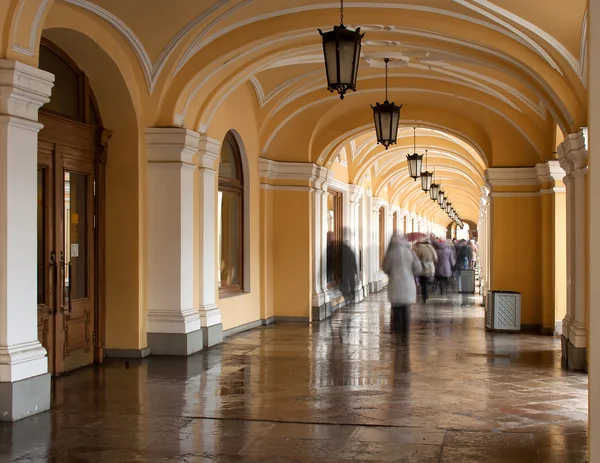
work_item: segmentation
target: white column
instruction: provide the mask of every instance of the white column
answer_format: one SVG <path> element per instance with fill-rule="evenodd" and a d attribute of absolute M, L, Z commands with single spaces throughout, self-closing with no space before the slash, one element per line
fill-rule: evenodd
<path fill-rule="evenodd" d="M 320 320 L 326 318 L 326 305 L 329 301 L 329 297 L 327 293 L 327 241 L 328 219 L 327 214 L 328 210 L 327 205 L 328 171 L 319 167 L 314 179 L 314 188 L 311 194 L 313 205 L 313 228 L 312 232 L 313 246 L 313 290 L 312 297 L 313 319 Z"/>
<path fill-rule="evenodd" d="M 218 174 L 215 167 L 216 162 L 220 154 L 220 141 L 201 135 L 199 143 L 199 147 L 196 158 L 198 187 L 196 201 L 199 217 L 198 244 L 200 252 L 199 273 L 199 312 L 203 335 L 204 346 L 209 347 L 220 343 L 223 339 L 223 330 L 221 313 L 216 303 L 217 289 L 217 273 L 220 267 L 217 251 L 216 226 L 218 220 L 217 211 Z"/>
<path fill-rule="evenodd" d="M 362 268 L 361 277 L 365 290 L 365 297 L 371 291 L 370 282 L 371 284 L 370 261 L 372 252 L 370 239 L 371 233 L 371 227 L 372 217 L 371 210 L 372 192 L 368 188 L 363 196 L 361 209 L 362 219 L 361 239 L 362 257 Z"/>
<path fill-rule="evenodd" d="M 588 457 L 590 463 L 600 463 L 600 312 L 596 306 L 600 298 L 600 242 L 597 238 L 600 234 L 600 210 L 598 203 L 600 196 L 600 166 L 599 162 L 600 144 L 600 0 L 589 0 L 588 5 L 588 68 L 589 96 L 588 100 L 589 128 L 589 143 L 588 148 L 591 154 L 589 176 L 589 199 L 588 205 L 589 221 L 589 282 L 588 299 L 590 304 L 589 323 L 590 328 L 589 349 L 589 410 L 588 414 L 589 444 Z"/>
<path fill-rule="evenodd" d="M 198 311 L 194 306 L 194 172 L 195 168 L 193 158 L 198 148 L 199 134 L 182 128 L 148 128 L 145 133 L 148 152 L 148 345 L 152 354 L 167 355 L 189 355 L 202 349 L 203 343 Z"/>
<path fill-rule="evenodd" d="M 364 189 L 359 186 L 351 184 L 349 187 L 349 198 L 351 219 L 350 223 L 351 239 L 351 245 L 355 253 L 357 262 L 357 269 L 359 264 L 359 250 L 361 246 L 361 231 L 360 227 L 361 219 L 361 201 L 364 194 Z M 361 276 L 359 271 L 357 286 L 360 290 L 360 293 L 357 302 L 362 300 L 363 296 Z"/>
<path fill-rule="evenodd" d="M 588 170 L 587 163 L 588 155 L 586 145 L 586 134 L 584 130 L 574 134 L 569 134 L 560 146 L 558 151 L 560 163 L 566 174 L 564 181 L 566 188 L 567 218 L 567 314 L 563 322 L 563 358 L 571 369 L 581 370 L 586 367 L 587 330 L 586 325 L 586 287 L 587 265 L 586 232 L 585 225 L 587 220 L 586 215 L 587 209 L 586 178 Z"/>
<path fill-rule="evenodd" d="M 0 421 L 12 421 L 50 409 L 50 376 L 48 372 L 47 352 L 38 340 L 37 281 L 37 184 L 38 133 L 42 126 L 38 121 L 38 109 L 49 100 L 54 79 L 51 74 L 15 61 L 0 60 Z"/>

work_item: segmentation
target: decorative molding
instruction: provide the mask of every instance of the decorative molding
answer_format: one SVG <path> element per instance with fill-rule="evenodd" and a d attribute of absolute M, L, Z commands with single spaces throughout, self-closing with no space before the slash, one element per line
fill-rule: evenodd
<path fill-rule="evenodd" d="M 144 75 L 149 93 L 151 94 L 163 68 L 170 57 L 177 47 L 191 30 L 220 8 L 232 0 L 220 0 L 213 4 L 206 10 L 184 26 L 171 40 L 161 52 L 155 63 L 152 63 L 146 50 L 140 40 L 128 26 L 115 15 L 95 4 L 87 0 L 63 0 L 66 2 L 84 9 L 93 13 L 105 20 L 120 33 L 132 49 L 138 59 Z"/>
<path fill-rule="evenodd" d="M 5 114 L 18 117 L 32 121 L 38 121 L 38 109 L 43 105 L 50 101 L 51 90 L 54 84 L 54 76 L 50 73 L 28 65 L 18 61 L 0 59 L 0 114 Z"/>
<path fill-rule="evenodd" d="M 539 184 L 537 171 L 535 167 L 520 167 L 516 168 L 508 167 L 497 167 L 495 168 L 488 168 L 486 171 L 485 177 L 488 184 L 492 186 L 536 186 Z"/>
<path fill-rule="evenodd" d="M 553 37 L 532 23 L 496 5 L 488 0 L 470 0 L 514 22 L 524 29 L 534 34 L 556 50 L 569 65 L 578 77 L 583 84 L 584 80 L 581 63 L 571 54 L 565 46 Z M 539 55 L 545 58 L 548 63 L 558 72 L 563 75 L 558 66 L 538 44 L 530 40 L 526 35 L 504 21 L 489 13 L 482 9 L 470 4 L 465 0 L 453 0 L 456 2 L 479 13 L 497 23 L 503 26 L 514 34 L 520 37 L 524 40 L 530 41 Z"/>
<path fill-rule="evenodd" d="M 360 2 L 346 4 L 347 7 L 382 9 L 397 9 L 430 13 L 449 17 L 478 25 L 493 30 L 518 42 L 535 52 L 551 66 L 560 72 L 556 64 L 544 49 L 524 34 L 503 21 L 499 21 L 495 16 L 484 13 L 492 22 L 483 21 L 474 17 L 447 10 L 425 6 L 380 2 L 376 3 Z M 223 28 L 219 30 L 210 36 L 205 37 L 216 25 L 236 10 L 253 1 L 247 0 L 235 7 L 225 12 L 208 25 L 187 49 L 177 66 L 176 73 L 200 50 L 218 38 L 234 30 L 253 23 L 291 14 L 332 8 L 331 4 L 325 4 L 307 5 L 275 11 L 252 17 Z M 375 25 L 370 28 L 376 30 L 382 30 L 384 26 Z M 392 26 L 385 26 L 386 30 L 397 30 Z M 363 30 L 369 30 L 369 25 L 363 25 Z M 467 4 L 471 9 L 477 8 Z M 497 26 L 494 22 L 499 23 L 502 27 Z M 469 42 L 460 40 L 463 44 Z M 454 0 L 460 2 L 465 0 Z"/>
<path fill-rule="evenodd" d="M 275 185 L 261 183 L 260 186 L 261 189 L 279 191 L 293 191 L 312 192 L 316 190 L 310 187 L 302 186 Z"/>
<path fill-rule="evenodd" d="M 22 1 L 16 15 L 16 27 L 14 28 L 12 40 L 12 50 L 21 54 L 32 57 L 35 56 L 37 36 L 40 27 L 40 23 L 44 12 L 49 3 L 49 0 L 41 0 L 33 22 L 31 26 L 28 47 L 24 47 L 20 45 L 16 44 L 16 38 L 21 13 L 27 1 Z"/>
<path fill-rule="evenodd" d="M 146 142 L 148 146 L 148 162 L 179 162 L 192 165 L 194 164 L 194 157 L 198 151 L 200 138 L 200 134 L 190 130 L 182 128 L 146 128 Z"/>
<path fill-rule="evenodd" d="M 290 162 L 280 162 L 260 157 L 259 166 L 260 177 L 266 179 L 304 181 L 309 182 L 318 188 L 323 187 L 333 180 L 333 172 L 318 165 L 312 163 Z"/>
<path fill-rule="evenodd" d="M 489 105 L 477 100 L 458 95 L 430 89 L 403 87 L 390 87 L 388 91 L 402 93 L 412 92 L 419 93 L 429 93 L 446 96 L 460 100 L 466 101 L 485 108 L 507 121 L 530 144 L 538 154 L 541 154 L 539 148 L 527 134 L 523 130 L 520 125 L 501 111 Z M 333 101 L 340 98 L 334 95 L 330 95 L 310 102 L 296 110 L 280 121 L 276 128 L 274 129 L 265 143 L 262 152 L 264 153 L 268 152 L 269 147 L 281 129 L 286 126 L 288 122 L 302 112 L 312 107 L 320 104 L 326 101 Z M 379 93 L 380 89 L 364 89 L 359 93 L 346 94 L 346 98 L 350 98 L 372 93 Z"/>
<path fill-rule="evenodd" d="M 219 158 L 221 145 L 220 141 L 200 134 L 198 141 L 198 151 L 196 157 L 196 163 L 198 167 L 216 172 L 215 161 Z"/>
<path fill-rule="evenodd" d="M 559 160 L 551 160 L 544 163 L 537 164 L 536 167 L 538 183 L 541 184 L 548 182 L 558 181 L 562 181 L 562 180 L 566 174 L 564 170 L 560 165 Z"/>

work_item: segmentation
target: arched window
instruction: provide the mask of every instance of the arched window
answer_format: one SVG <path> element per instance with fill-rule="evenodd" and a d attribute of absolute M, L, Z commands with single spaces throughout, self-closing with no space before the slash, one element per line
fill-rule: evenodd
<path fill-rule="evenodd" d="M 240 149 L 234 135 L 228 132 L 223 142 L 220 154 L 218 196 L 218 256 L 220 264 L 219 281 L 219 287 L 220 293 L 231 293 L 243 291 L 243 271 L 244 267 L 243 262 L 244 251 L 243 247 L 244 239 L 243 233 L 244 181 Z"/>
<path fill-rule="evenodd" d="M 42 110 L 48 113 L 54 114 L 92 126 L 102 126 L 100 115 L 97 107 L 95 98 L 86 75 L 82 72 L 68 55 L 51 41 L 42 36 L 39 54 L 39 68 L 50 72 L 55 76 L 55 80 L 50 101 L 43 106 Z"/>

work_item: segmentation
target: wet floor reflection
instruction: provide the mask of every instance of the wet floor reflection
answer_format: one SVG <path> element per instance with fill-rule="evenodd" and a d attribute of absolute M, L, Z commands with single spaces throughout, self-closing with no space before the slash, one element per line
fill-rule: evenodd
<path fill-rule="evenodd" d="M 343 309 L 326 321 L 309 325 L 294 324 L 265 327 L 229 338 L 221 345 L 188 358 L 156 357 L 135 361 L 110 360 L 104 366 L 77 371 L 53 381 L 53 411 L 13 424 L 0 424 L 0 461 L 173 461 L 230 462 L 283 461 L 428 461 L 473 462 L 496 461 L 585 461 L 587 449 L 587 376 L 561 370 L 559 339 L 528 334 L 491 334 L 484 331 L 483 310 L 474 296 L 433 297 L 426 306 L 413 306 L 409 334 L 397 326 L 382 292 L 357 305 Z"/>

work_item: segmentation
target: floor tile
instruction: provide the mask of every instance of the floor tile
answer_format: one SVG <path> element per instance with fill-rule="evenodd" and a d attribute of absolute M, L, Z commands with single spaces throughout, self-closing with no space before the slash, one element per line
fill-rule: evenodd
<path fill-rule="evenodd" d="M 522 333 L 511 334 L 487 333 L 484 328 L 484 310 L 475 296 L 433 296 L 428 306 L 416 305 L 411 310 L 411 330 L 408 339 L 398 334 L 390 320 L 390 309 L 384 292 L 369 296 L 365 302 L 338 310 L 330 319 L 314 324 L 280 324 L 259 328 L 227 338 L 222 344 L 188 357 L 153 357 L 130 361 L 127 369 L 123 360 L 108 360 L 101 366 L 86 368 L 53 379 L 52 411 L 14 423 L 0 423 L 0 461 L 106 462 L 334 463 L 369 461 L 454 462 L 584 462 L 587 457 L 587 375 L 562 370 L 559 338 Z"/>

